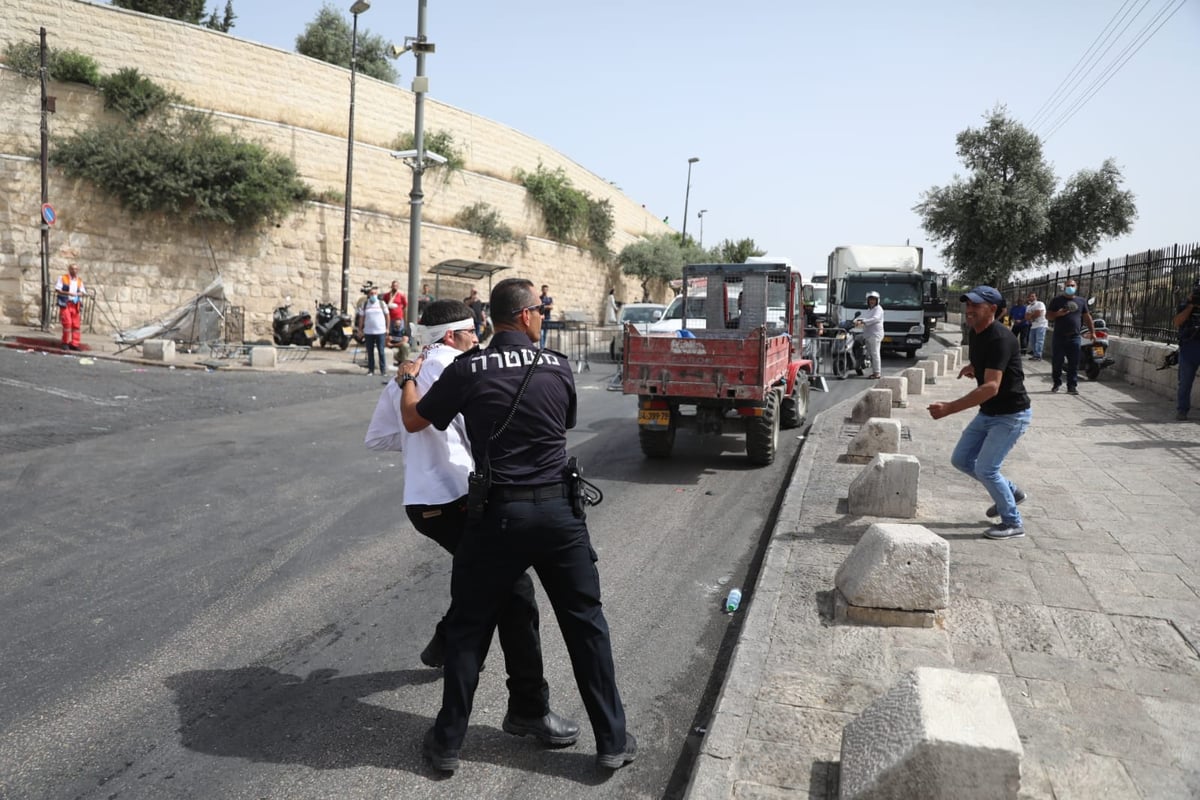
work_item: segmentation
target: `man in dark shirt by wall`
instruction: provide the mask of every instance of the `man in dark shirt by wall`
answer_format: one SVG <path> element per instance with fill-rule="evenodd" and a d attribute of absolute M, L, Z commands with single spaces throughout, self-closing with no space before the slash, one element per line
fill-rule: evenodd
<path fill-rule="evenodd" d="M 1064 285 L 1064 291 L 1049 302 L 1045 318 L 1054 323 L 1052 337 L 1052 393 L 1061 389 L 1064 366 L 1066 373 L 1067 393 L 1077 395 L 1078 366 L 1081 353 L 1081 330 L 1084 326 L 1094 338 L 1093 322 L 1086 299 L 1077 294 L 1077 282 L 1069 277 Z"/>
<path fill-rule="evenodd" d="M 1173 323 L 1179 333 L 1180 342 L 1178 356 L 1177 420 L 1183 421 L 1188 419 L 1192 389 L 1197 372 L 1200 368 L 1200 281 L 1191 290 L 1190 297 L 1177 307 Z"/>
<path fill-rule="evenodd" d="M 574 510 L 567 481 L 566 431 L 575 425 L 577 400 L 572 369 L 565 355 L 536 347 L 542 323 L 541 304 L 529 280 L 508 278 L 495 286 L 489 299 L 495 334 L 486 350 L 468 352 L 450 364 L 415 406 L 415 418 L 406 413 L 403 422 L 410 432 L 431 424 L 444 430 L 460 412 L 465 422 L 477 474 L 490 472 L 490 489 L 480 518 L 469 522 L 454 556 L 451 584 L 452 608 L 447 624 L 442 707 L 424 742 L 424 754 L 439 771 L 455 771 L 468 724 L 479 668 L 495 630 L 498 611 L 519 575 L 533 566 L 558 618 L 577 683 L 596 740 L 598 765 L 607 769 L 621 768 L 636 758 L 637 742 L 627 731 L 625 714 L 616 683 L 609 630 L 603 613 L 596 557 L 584 518 Z M 572 745 L 579 731 L 549 712 L 540 724 L 515 728 L 505 722 L 506 732 L 535 735 L 548 745 Z M 405 405 L 413 391 L 405 380 Z"/>
<path fill-rule="evenodd" d="M 1024 537 L 1023 523 L 1017 505 L 1026 499 L 1026 494 L 1000 473 L 1003 460 L 1029 426 L 1031 418 L 1031 404 L 1024 387 L 1019 343 L 1010 330 L 995 319 L 997 309 L 1003 305 L 1003 298 L 997 290 L 988 286 L 977 286 L 960 298 L 966 303 L 965 318 L 971 331 L 969 363 L 960 370 L 958 377 L 975 378 L 978 387 L 955 401 L 930 403 L 929 412 L 935 420 L 977 406 L 980 411 L 964 430 L 951 458 L 954 467 L 980 481 L 988 492 L 994 504 L 985 512 L 988 517 L 1000 516 L 1001 522 L 988 528 L 983 535 L 991 539 L 1010 539 Z"/>

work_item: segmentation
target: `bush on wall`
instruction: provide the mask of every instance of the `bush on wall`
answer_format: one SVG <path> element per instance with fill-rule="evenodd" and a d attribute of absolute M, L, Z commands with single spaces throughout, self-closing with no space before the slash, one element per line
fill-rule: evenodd
<path fill-rule="evenodd" d="M 139 73 L 136 68 L 122 68 L 115 73 L 105 76 L 99 85 L 104 94 L 105 108 L 119 112 L 132 122 L 164 109 L 171 103 L 182 99 Z"/>
<path fill-rule="evenodd" d="M 442 130 L 424 131 L 423 142 L 426 152 L 433 152 L 447 159 L 447 163 L 439 167 L 447 178 L 451 173 L 465 168 L 465 158 L 461 151 L 455 144 L 453 136 L 450 132 Z M 415 135 L 411 132 L 400 133 L 391 146 L 395 150 L 415 150 Z"/>
<path fill-rule="evenodd" d="M 455 225 L 478 235 L 485 240 L 485 244 L 496 247 L 514 242 L 515 237 L 511 228 L 504 223 L 498 210 L 481 201 L 469 206 L 463 207 L 456 215 L 453 221 Z"/>
<path fill-rule="evenodd" d="M 575 188 L 561 166 L 550 172 L 541 162 L 533 173 L 518 169 L 516 176 L 529 193 L 541 212 L 548 233 L 554 240 L 588 249 L 595 257 L 608 258 L 611 254 L 609 246 L 614 226 L 611 203 L 607 200 L 596 200 L 585 192 Z"/>
<path fill-rule="evenodd" d="M 48 48 L 47 57 L 48 76 L 55 81 L 80 83 L 99 87 L 101 80 L 98 64 L 93 58 L 73 49 Z M 40 46 L 38 42 L 27 42 L 13 41 L 6 45 L 3 52 L 4 61 L 13 69 L 23 76 L 29 78 L 37 78 L 40 70 Z"/>

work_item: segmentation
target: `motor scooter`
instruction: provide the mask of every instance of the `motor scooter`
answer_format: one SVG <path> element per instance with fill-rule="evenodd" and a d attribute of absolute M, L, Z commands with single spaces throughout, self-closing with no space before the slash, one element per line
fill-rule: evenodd
<path fill-rule="evenodd" d="M 866 370 L 872 366 L 868 355 L 863 327 L 857 322 L 862 313 L 856 313 L 854 319 L 843 322 L 835 335 L 835 341 L 833 349 L 833 373 L 839 379 L 845 379 L 852 368 L 857 376 L 862 376 Z"/>
<path fill-rule="evenodd" d="M 313 301 L 317 310 L 316 321 L 316 330 L 317 338 L 322 347 L 335 346 L 343 350 L 347 349 L 353 334 L 353 323 L 351 317 L 347 314 L 339 313 L 336 306 L 331 302 L 325 302 Z"/>
<path fill-rule="evenodd" d="M 289 345 L 306 346 L 311 346 L 316 335 L 311 314 L 305 310 L 293 315 L 290 310 L 290 301 L 285 298 L 285 303 L 277 308 L 273 315 L 273 340 L 276 345 L 283 346 Z"/>
<path fill-rule="evenodd" d="M 1086 375 L 1089 380 L 1097 381 L 1103 369 L 1114 364 L 1115 360 L 1107 354 L 1109 344 L 1107 326 L 1103 319 L 1093 318 L 1094 338 L 1084 335 L 1081 342 L 1080 361 L 1078 370 Z"/>

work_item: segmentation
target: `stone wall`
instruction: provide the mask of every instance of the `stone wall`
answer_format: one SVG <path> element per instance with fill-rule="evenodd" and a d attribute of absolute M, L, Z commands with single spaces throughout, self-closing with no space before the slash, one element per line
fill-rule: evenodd
<path fill-rule="evenodd" d="M 341 281 L 342 206 L 311 202 L 272 228 L 247 235 L 155 215 L 129 215 L 110 197 L 51 168 L 49 193 L 60 219 L 51 232 L 51 273 L 58 274 L 68 259 L 78 259 L 87 281 L 99 291 L 97 329 L 137 325 L 186 300 L 221 272 L 231 301 L 246 308 L 247 336 L 255 339 L 269 331 L 271 310 L 285 295 L 306 308 L 315 298 L 338 298 Z M 350 73 L 345 69 L 199 27 L 76 0 L 7 0 L 0 47 L 13 40 L 36 41 L 38 27 L 46 26 L 51 47 L 75 49 L 96 58 L 105 74 L 129 65 L 217 117 L 217 123 L 292 158 L 304 180 L 317 191 L 344 189 Z M 557 307 L 599 321 L 608 287 L 616 286 L 618 300 L 640 300 L 640 285 L 577 249 L 545 240 L 539 214 L 513 176 L 517 169 L 562 168 L 577 188 L 611 202 L 615 221 L 614 252 L 643 235 L 669 229 L 640 205 L 560 153 L 515 130 L 426 97 L 425 130 L 449 130 L 466 158 L 466 169 L 448 174 L 426 171 L 421 245 L 422 280 L 434 283 L 424 270 L 447 258 L 475 259 L 512 266 L 501 277 L 523 277 L 551 284 Z M 413 95 L 410 91 L 359 75 L 356 90 L 354 204 L 352 243 L 352 294 L 364 280 L 407 282 L 410 169 L 389 155 L 391 142 L 413 125 Z M 38 84 L 0 67 L 0 320 L 24 324 L 37 321 L 40 280 L 39 241 Z M 50 94 L 57 96 L 57 113 L 50 118 L 52 141 L 105 119 L 100 94 L 85 86 L 51 83 Z M 486 247 L 482 238 L 451 226 L 459 209 L 482 200 L 495 208 L 523 242 L 499 248 Z M 441 296 L 462 296 L 468 285 L 442 283 Z M 436 94 L 436 59 L 429 60 L 433 88 Z"/>

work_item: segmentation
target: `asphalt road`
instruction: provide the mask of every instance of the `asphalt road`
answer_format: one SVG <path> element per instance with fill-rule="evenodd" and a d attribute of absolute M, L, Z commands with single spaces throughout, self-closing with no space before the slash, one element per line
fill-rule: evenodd
<path fill-rule="evenodd" d="M 410 529 L 401 508 L 402 457 L 365 451 L 360 442 L 381 384 L 357 375 L 284 375 L 173 370 L 0 349 L 0 498 L 0 794 L 4 798 L 327 798 L 676 797 L 687 784 L 693 749 L 712 705 L 740 617 L 720 612 L 728 588 L 751 585 L 760 546 L 801 441 L 800 431 L 783 432 L 776 464 L 759 470 L 746 464 L 741 437 L 703 438 L 681 431 L 671 461 L 645 461 L 637 448 L 634 399 L 605 389 L 612 368 L 600 362 L 577 376 L 581 419 L 568 444 L 607 498 L 589 513 L 613 642 L 619 685 L 642 752 L 635 764 L 609 777 L 593 767 L 594 747 L 553 614 L 541 594 L 546 669 L 555 710 L 586 722 L 575 747 L 548 751 L 499 731 L 506 698 L 498 646 L 481 680 L 461 771 L 446 781 L 423 764 L 418 745 L 440 702 L 440 672 L 423 668 L 417 657 L 448 602 L 449 557 Z M 830 381 L 831 394 L 814 393 L 814 410 L 865 388 L 865 381 Z"/>

